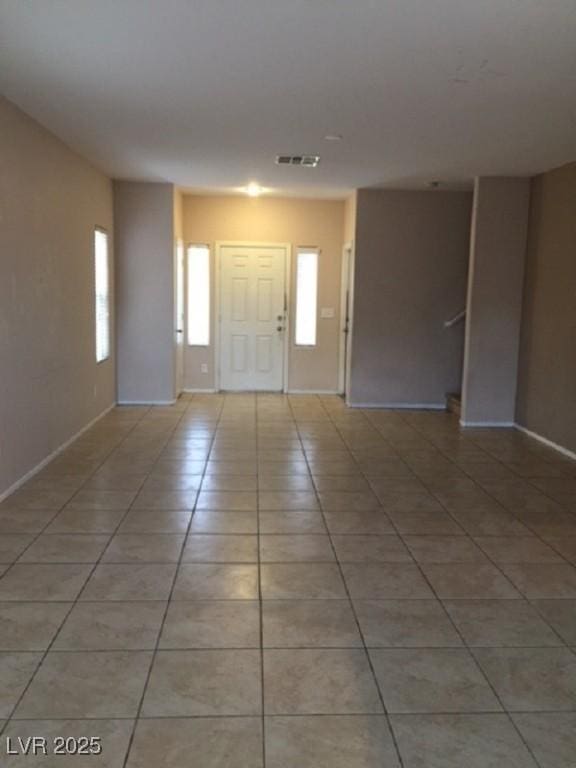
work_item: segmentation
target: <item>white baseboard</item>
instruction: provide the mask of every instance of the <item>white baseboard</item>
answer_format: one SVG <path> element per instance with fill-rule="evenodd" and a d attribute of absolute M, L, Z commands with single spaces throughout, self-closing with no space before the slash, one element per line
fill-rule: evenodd
<path fill-rule="evenodd" d="M 284 392 L 278 392 L 277 394 L 311 395 L 337 395 L 342 394 L 334 389 L 321 390 L 323 389 L 289 389 Z M 251 394 L 258 394 L 258 390 L 239 390 L 235 391 L 231 390 L 220 390 L 212 388 L 201 389 L 199 388 L 185 388 L 182 392 L 190 394 L 214 394 L 232 392 Z M 262 390 L 261 394 L 275 394 L 266 390 Z"/>
<path fill-rule="evenodd" d="M 511 421 L 467 421 L 460 418 L 460 425 L 464 428 L 512 428 L 516 426 L 515 422 Z"/>
<path fill-rule="evenodd" d="M 576 452 L 572 451 L 557 443 L 517 423 L 514 424 L 515 428 L 530 437 L 572 459 L 576 460 Z"/>
<path fill-rule="evenodd" d="M 117 405 L 120 406 L 168 406 L 173 405 L 177 402 L 176 398 L 171 400 L 157 400 L 159 401 L 151 400 L 126 400 L 118 401 Z"/>
<path fill-rule="evenodd" d="M 293 395 L 336 395 L 343 394 L 334 389 L 295 389 L 291 388 L 286 390 L 286 394 Z"/>
<path fill-rule="evenodd" d="M 393 403 L 389 402 L 383 403 L 353 403 L 347 401 L 347 405 L 352 408 L 372 409 L 395 410 L 423 410 L 446 411 L 446 403 Z"/>
<path fill-rule="evenodd" d="M 0 494 L 0 502 L 7 498 L 38 473 L 58 455 L 64 451 L 68 447 L 84 433 L 117 406 L 113 403 L 57 448 L 53 451 L 44 459 L 30 470 L 7 489 Z"/>

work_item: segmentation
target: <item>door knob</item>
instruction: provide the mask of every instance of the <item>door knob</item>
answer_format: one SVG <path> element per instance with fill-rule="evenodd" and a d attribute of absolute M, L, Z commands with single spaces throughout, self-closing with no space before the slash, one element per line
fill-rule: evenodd
<path fill-rule="evenodd" d="M 277 326 L 277 330 L 278 332 L 282 332 L 284 330 L 282 326 Z"/>
<path fill-rule="evenodd" d="M 277 319 L 278 321 L 282 321 L 283 319 L 283 315 L 277 315 Z"/>

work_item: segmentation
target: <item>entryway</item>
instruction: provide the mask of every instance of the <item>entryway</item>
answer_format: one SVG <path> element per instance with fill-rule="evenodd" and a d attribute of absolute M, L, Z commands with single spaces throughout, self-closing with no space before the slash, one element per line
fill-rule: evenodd
<path fill-rule="evenodd" d="M 220 308 L 219 351 L 220 388 L 224 390 L 247 391 L 283 391 L 286 365 L 287 319 L 287 273 L 289 254 L 289 246 L 282 244 L 226 244 L 218 244 Z"/>

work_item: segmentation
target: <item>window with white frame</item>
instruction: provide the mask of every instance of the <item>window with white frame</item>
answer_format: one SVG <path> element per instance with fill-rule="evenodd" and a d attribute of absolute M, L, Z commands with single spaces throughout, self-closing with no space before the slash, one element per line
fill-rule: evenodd
<path fill-rule="evenodd" d="M 187 322 L 188 345 L 193 346 L 209 346 L 210 342 L 210 251 L 208 245 L 189 245 L 187 252 L 187 303 L 188 309 Z"/>
<path fill-rule="evenodd" d="M 185 271 L 184 258 L 184 243 L 178 239 L 176 246 L 176 297 L 175 320 L 177 336 L 177 342 L 180 346 L 184 341 L 183 332 L 185 319 L 184 312 L 184 293 L 185 289 L 184 278 Z"/>
<path fill-rule="evenodd" d="M 318 259 L 319 251 L 315 248 L 300 248 L 297 253 L 296 276 L 296 302 L 295 325 L 295 344 L 299 346 L 315 346 L 317 338 L 317 304 L 318 282 Z"/>
<path fill-rule="evenodd" d="M 99 363 L 109 358 L 110 354 L 110 299 L 108 234 L 103 230 L 97 228 L 94 233 L 95 294 L 95 338 L 96 360 Z"/>

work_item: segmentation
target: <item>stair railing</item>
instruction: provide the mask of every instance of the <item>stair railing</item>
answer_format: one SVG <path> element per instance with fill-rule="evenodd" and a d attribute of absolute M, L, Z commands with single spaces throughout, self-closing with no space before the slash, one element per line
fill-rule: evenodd
<path fill-rule="evenodd" d="M 450 319 L 444 322 L 444 328 L 450 328 L 454 326 L 460 322 L 463 321 L 466 316 L 466 309 L 463 309 L 455 315 Z"/>

